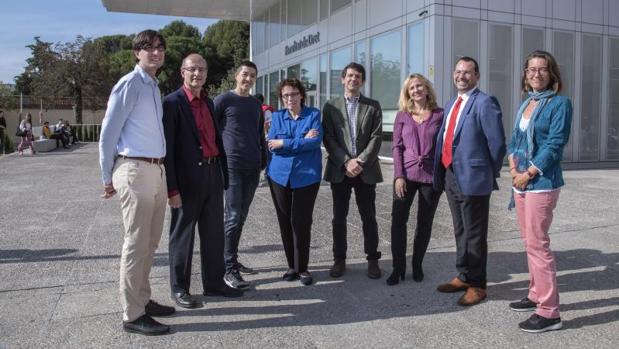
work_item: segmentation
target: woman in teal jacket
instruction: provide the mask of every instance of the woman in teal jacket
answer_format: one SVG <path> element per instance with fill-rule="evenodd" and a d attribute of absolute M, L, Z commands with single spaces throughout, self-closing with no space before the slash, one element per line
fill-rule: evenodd
<path fill-rule="evenodd" d="M 520 230 L 526 248 L 530 279 L 528 296 L 519 301 L 510 303 L 510 308 L 515 311 L 536 311 L 529 319 L 519 324 L 520 329 L 527 332 L 538 333 L 562 328 L 559 310 L 559 297 L 556 278 L 556 265 L 554 256 L 550 248 L 549 231 L 560 190 L 564 183 L 561 167 L 563 149 L 569 138 L 572 119 L 572 106 L 569 98 L 557 95 L 562 86 L 559 68 L 553 56 L 546 51 L 534 51 L 526 58 L 522 79 L 522 89 L 528 96 L 519 109 L 508 150 L 513 194 L 510 208 L 515 206 Z"/>

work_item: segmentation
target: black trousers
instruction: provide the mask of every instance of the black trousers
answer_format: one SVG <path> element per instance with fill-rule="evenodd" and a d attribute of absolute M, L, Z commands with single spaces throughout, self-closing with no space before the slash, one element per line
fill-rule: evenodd
<path fill-rule="evenodd" d="M 452 216 L 457 251 L 456 266 L 459 273 L 458 278 L 474 287 L 486 288 L 487 276 L 486 272 L 488 248 L 487 242 L 488 228 L 490 195 L 474 196 L 467 196 L 462 194 L 452 169 L 448 168 L 445 175 L 445 189 Z"/>
<path fill-rule="evenodd" d="M 203 291 L 217 289 L 223 286 L 223 278 L 225 269 L 223 252 L 224 248 L 223 193 L 223 180 L 219 163 L 208 164 L 204 162 L 201 168 L 203 179 L 192 188 L 193 196 L 181 196 L 182 202 L 182 207 L 171 210 L 171 216 L 169 246 L 170 280 L 172 292 L 189 292 L 190 288 L 192 261 L 196 223 L 198 228 L 200 247 L 201 268 Z"/>
<path fill-rule="evenodd" d="M 307 272 L 308 267 L 314 204 L 319 190 L 320 182 L 303 187 L 291 189 L 289 185 L 285 187 L 280 185 L 269 179 L 269 184 L 271 193 L 276 211 L 287 262 L 289 269 L 293 269 L 298 273 Z"/>
<path fill-rule="evenodd" d="M 379 242 L 375 203 L 376 195 L 376 184 L 365 184 L 359 176 L 352 178 L 346 177 L 341 183 L 331 183 L 332 196 L 333 200 L 333 218 L 332 223 L 333 245 L 334 259 L 346 259 L 347 245 L 347 217 L 349 210 L 349 203 L 352 191 L 354 188 L 355 197 L 362 223 L 362 227 L 364 238 L 364 250 L 368 260 L 373 260 L 380 259 L 381 253 L 377 250 Z"/>
<path fill-rule="evenodd" d="M 417 223 L 414 236 L 413 248 L 412 265 L 414 270 L 421 268 L 423 259 L 425 255 L 431 236 L 433 220 L 438 204 L 441 193 L 434 190 L 431 184 L 422 183 L 406 180 L 406 192 L 403 198 L 399 198 L 394 194 L 392 209 L 391 242 L 391 248 L 393 259 L 393 269 L 405 272 L 406 268 L 407 224 L 409 217 L 411 208 L 416 194 L 419 193 L 418 200 Z"/>

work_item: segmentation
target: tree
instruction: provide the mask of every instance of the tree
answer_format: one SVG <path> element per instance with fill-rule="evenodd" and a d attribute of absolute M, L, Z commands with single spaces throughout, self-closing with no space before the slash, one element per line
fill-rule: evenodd
<path fill-rule="evenodd" d="M 7 85 L 1 82 L 0 81 L 0 110 L 7 110 L 14 109 L 18 107 L 17 99 L 15 97 L 15 91 Z"/>
<path fill-rule="evenodd" d="M 245 22 L 222 20 L 208 27 L 204 34 L 205 56 L 209 65 L 209 71 L 207 82 L 210 91 L 215 92 L 222 92 L 234 86 L 234 69 L 244 60 L 248 59 L 249 55 L 249 24 Z"/>
<path fill-rule="evenodd" d="M 203 55 L 203 46 L 201 37 L 198 28 L 188 25 L 181 21 L 174 21 L 160 30 L 166 41 L 167 47 L 164 65 L 160 70 L 158 77 L 160 90 L 164 95 L 172 92 L 179 88 L 182 84 L 182 78 L 180 74 L 180 69 L 183 58 L 192 53 L 197 53 Z"/>

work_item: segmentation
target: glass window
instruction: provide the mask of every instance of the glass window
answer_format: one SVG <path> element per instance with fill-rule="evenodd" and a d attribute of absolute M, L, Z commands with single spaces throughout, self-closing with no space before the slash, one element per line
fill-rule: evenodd
<path fill-rule="evenodd" d="M 352 0 L 331 0 L 331 13 L 333 13 L 340 9 L 350 5 L 351 1 Z"/>
<path fill-rule="evenodd" d="M 582 34 L 582 80 L 581 101 L 579 147 L 579 160 L 599 160 L 600 128 L 601 101 L 602 59 L 602 36 L 594 35 Z"/>
<path fill-rule="evenodd" d="M 570 97 L 573 101 L 573 88 L 575 60 L 574 56 L 575 46 L 574 33 L 555 31 L 553 34 L 553 53 L 558 65 L 560 69 L 563 86 L 561 94 Z M 572 145 L 574 137 L 572 132 L 570 138 L 570 139 L 564 149 L 564 154 L 563 159 L 569 161 L 573 159 L 573 147 Z"/>
<path fill-rule="evenodd" d="M 514 114 L 512 103 L 513 87 L 513 40 L 512 27 L 504 25 L 490 24 L 489 27 L 489 85 L 488 89 L 498 100 L 501 107 L 503 118 L 503 125 L 506 137 L 510 137 L 514 124 L 513 116 Z"/>
<path fill-rule="evenodd" d="M 281 41 L 280 32 L 281 34 L 281 30 L 280 8 L 278 1 L 274 6 L 270 8 L 269 13 L 270 38 L 269 47 L 273 46 Z"/>
<path fill-rule="evenodd" d="M 610 53 L 609 64 L 609 85 L 608 96 L 609 106 L 608 110 L 607 151 L 606 158 L 610 160 L 615 160 L 619 159 L 619 37 L 611 38 L 609 40 L 609 49 Z"/>
<path fill-rule="evenodd" d="M 330 81 L 330 98 L 335 98 L 343 95 L 344 91 L 341 81 L 341 71 L 346 65 L 350 63 L 351 53 L 351 47 L 345 47 L 334 51 L 331 54 Z"/>
<path fill-rule="evenodd" d="M 301 63 L 300 68 L 300 76 L 299 78 L 303 83 L 306 90 L 307 99 L 304 103 L 309 106 L 319 107 L 318 102 L 316 97 L 318 78 L 318 62 L 317 58 L 312 58 L 314 59 L 307 60 Z"/>
<path fill-rule="evenodd" d="M 367 68 L 367 61 L 366 57 L 367 53 L 366 46 L 366 41 L 364 40 L 359 40 L 355 45 L 355 56 L 354 61 L 362 65 Z M 365 94 L 366 92 L 366 85 L 364 84 L 361 90 L 361 93 Z"/>
<path fill-rule="evenodd" d="M 380 35 L 371 39 L 370 44 L 371 80 L 371 96 L 380 102 L 383 112 L 383 121 L 384 129 L 388 131 L 392 130 L 393 121 L 395 117 L 401 84 L 401 32 L 400 30 Z"/>
<path fill-rule="evenodd" d="M 281 26 L 280 24 L 281 32 L 281 41 L 285 40 L 288 36 L 287 35 L 287 24 L 286 26 L 287 20 L 287 2 L 286 0 L 282 0 L 280 1 L 281 5 L 280 7 L 281 19 Z"/>
<path fill-rule="evenodd" d="M 261 76 L 257 78 L 255 88 L 255 92 L 258 94 L 263 94 L 264 96 L 263 82 L 264 84 L 264 76 Z"/>
<path fill-rule="evenodd" d="M 323 20 L 327 18 L 329 13 L 329 0 L 320 0 L 320 20 Z"/>
<path fill-rule="evenodd" d="M 301 12 L 302 0 L 288 0 L 287 11 L 287 30 L 288 38 L 300 32 L 303 28 L 301 16 Z"/>
<path fill-rule="evenodd" d="M 319 80 L 320 88 L 320 92 L 319 105 L 322 107 L 327 100 L 327 86 L 328 78 L 327 74 L 328 70 L 327 54 L 320 55 L 320 76 Z"/>
<path fill-rule="evenodd" d="M 277 87 L 279 83 L 279 76 L 277 71 L 272 73 L 269 76 L 269 104 L 276 109 L 279 109 L 279 105 L 280 101 L 279 102 Z"/>
<path fill-rule="evenodd" d="M 452 68 L 452 72 L 456 61 L 463 56 L 468 56 L 474 58 L 479 62 L 479 37 L 480 35 L 479 22 L 470 21 L 458 19 L 454 19 L 453 24 L 453 37 L 452 48 L 453 56 L 451 64 Z M 452 89 L 452 96 L 457 94 L 455 86 L 451 83 Z M 449 74 L 447 81 L 451 81 L 451 74 Z"/>
<path fill-rule="evenodd" d="M 423 21 L 419 23 L 415 24 L 408 27 L 408 74 L 416 73 L 425 74 L 424 63 L 424 26 Z"/>
<path fill-rule="evenodd" d="M 263 52 L 265 49 L 265 35 L 266 25 L 264 17 L 259 17 L 253 22 L 252 29 L 252 37 L 253 39 L 252 44 L 254 47 L 254 53 L 257 54 Z"/>
<path fill-rule="evenodd" d="M 311 25 L 317 22 L 318 8 L 318 0 L 302 0 L 302 24 L 304 29 Z"/>
<path fill-rule="evenodd" d="M 287 78 L 296 78 L 298 79 L 300 75 L 300 68 L 301 68 L 300 64 L 296 64 L 287 68 Z"/>
<path fill-rule="evenodd" d="M 543 29 L 532 28 L 528 28 L 524 27 L 522 33 L 522 55 L 521 66 L 523 66 L 526 58 L 530 53 L 536 50 L 545 50 L 545 38 Z"/>
<path fill-rule="evenodd" d="M 354 61 L 364 66 L 365 68 L 366 64 L 366 41 L 364 40 L 360 40 L 355 43 L 355 56 Z"/>

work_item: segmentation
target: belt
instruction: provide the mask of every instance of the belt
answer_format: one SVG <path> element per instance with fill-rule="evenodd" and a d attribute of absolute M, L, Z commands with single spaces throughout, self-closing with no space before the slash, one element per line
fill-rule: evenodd
<path fill-rule="evenodd" d="M 210 164 L 219 163 L 220 159 L 218 156 L 214 156 L 210 157 L 206 157 L 202 160 L 208 164 Z"/>
<path fill-rule="evenodd" d="M 153 164 L 162 165 L 164 161 L 164 159 L 163 158 L 159 158 L 139 157 L 133 157 L 121 155 L 119 156 L 124 159 L 137 160 L 147 162 Z"/>

